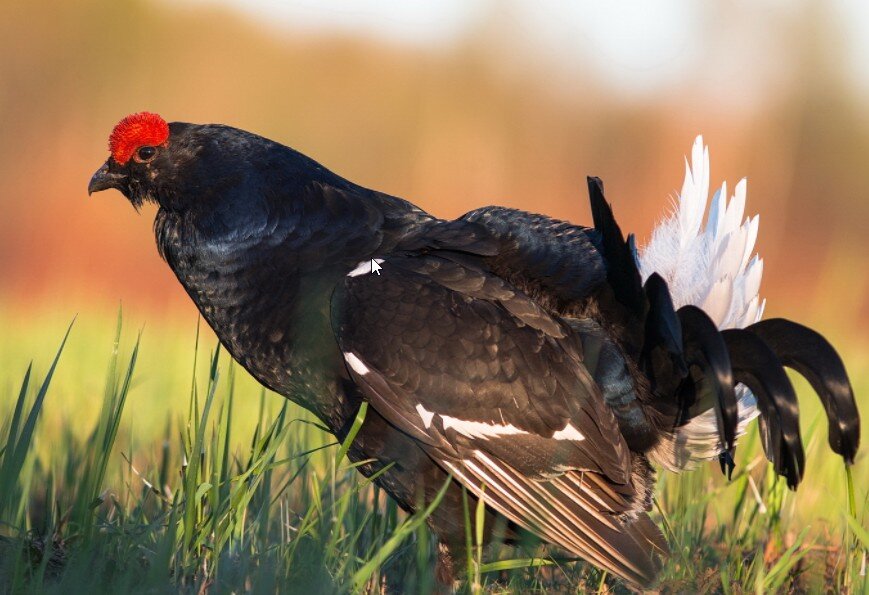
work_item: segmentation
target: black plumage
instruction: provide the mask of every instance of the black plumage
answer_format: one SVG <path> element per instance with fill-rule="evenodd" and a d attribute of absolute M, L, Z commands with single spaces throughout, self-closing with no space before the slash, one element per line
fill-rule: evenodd
<path fill-rule="evenodd" d="M 685 391 L 692 402 L 681 406 L 683 418 L 679 420 L 681 424 L 711 407 L 716 409 L 720 420 L 719 427 L 721 443 L 730 454 L 734 450 L 738 420 L 738 405 L 734 390 L 734 381 L 730 357 L 726 343 L 712 320 L 701 309 L 694 306 L 683 306 L 677 313 L 680 319 L 686 359 L 699 368 L 697 381 L 708 384 L 708 390 Z M 716 401 L 711 404 L 695 397 L 709 394 Z"/>
<path fill-rule="evenodd" d="M 728 458 L 735 442 L 737 418 L 733 384 L 743 382 L 759 395 L 765 449 L 778 470 L 794 488 L 804 472 L 795 397 L 781 365 L 791 365 L 806 375 L 821 395 L 830 419 L 830 445 L 850 462 L 856 451 L 860 430 L 846 373 L 831 346 L 806 328 L 773 321 L 721 334 L 700 309 L 688 307 L 675 311 L 665 281 L 655 274 L 642 284 L 632 235 L 625 241 L 597 178 L 589 178 L 594 229 L 510 209 L 486 206 L 450 222 L 437 219 L 406 201 L 352 184 L 296 151 L 253 134 L 225 126 L 173 123 L 168 126 L 151 113 L 127 118 L 113 134 L 112 156 L 91 180 L 89 191 L 117 188 L 137 206 L 150 199 L 159 205 L 154 227 L 160 252 L 229 352 L 260 382 L 314 412 L 337 437 L 344 438 L 363 400 L 370 410 L 348 453 L 366 476 L 387 469 L 375 480 L 408 512 L 431 500 L 450 474 L 454 481 L 429 524 L 442 542 L 442 568 L 447 576 L 452 556 L 464 543 L 461 486 L 485 500 L 489 513 L 508 518 L 507 539 L 526 529 L 637 585 L 653 583 L 668 545 L 647 514 L 655 476 L 646 457 L 664 435 L 710 409 L 718 410 L 721 443 Z M 135 130 L 120 129 L 138 118 L 151 129 L 146 152 L 135 146 Z M 372 258 L 382 266 L 381 275 L 370 274 Z"/>
<path fill-rule="evenodd" d="M 815 331 L 792 321 L 778 318 L 760 321 L 747 328 L 765 342 L 785 366 L 791 367 L 806 378 L 820 397 L 828 418 L 828 436 L 831 449 L 852 465 L 857 451 L 859 440 L 859 418 L 851 385 L 841 359 L 826 339 Z"/>
<path fill-rule="evenodd" d="M 763 446 L 769 460 L 773 462 L 776 472 L 786 478 L 789 487 L 796 488 L 804 475 L 805 459 L 799 425 L 799 414 L 796 395 L 780 361 L 765 342 L 746 329 L 728 329 L 721 332 L 730 353 L 734 380 L 747 386 L 756 397 L 761 411 L 760 424 Z"/>

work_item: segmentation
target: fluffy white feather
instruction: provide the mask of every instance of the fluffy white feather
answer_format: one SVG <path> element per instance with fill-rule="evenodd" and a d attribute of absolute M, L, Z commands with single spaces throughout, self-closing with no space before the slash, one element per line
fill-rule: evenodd
<path fill-rule="evenodd" d="M 639 255 L 639 267 L 644 280 L 655 271 L 667 281 L 675 308 L 690 304 L 701 307 L 720 328 L 741 328 L 761 319 L 765 303 L 758 300 L 763 268 L 763 261 L 753 253 L 758 231 L 759 216 L 744 219 L 747 180 L 743 179 L 736 185 L 732 198 L 727 202 L 727 186 L 724 182 L 713 196 L 705 226 L 702 221 L 709 201 L 710 169 L 709 152 L 703 143 L 702 136 L 698 136 L 693 145 L 690 166 L 686 158 L 686 175 L 678 201 L 673 212 L 654 229 L 651 240 Z M 676 470 L 690 466 L 699 461 L 716 457 L 721 450 L 715 411 L 709 411 L 694 419 L 659 444 L 652 453 L 652 458 L 666 467 Z M 737 389 L 739 404 L 739 435 L 744 434 L 745 427 L 758 413 L 754 396 L 741 384 Z"/>

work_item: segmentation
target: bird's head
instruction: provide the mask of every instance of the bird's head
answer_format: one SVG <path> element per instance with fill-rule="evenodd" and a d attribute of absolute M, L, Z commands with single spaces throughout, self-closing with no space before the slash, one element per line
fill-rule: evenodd
<path fill-rule="evenodd" d="M 168 123 L 158 115 L 147 111 L 126 116 L 115 126 L 109 137 L 109 158 L 94 174 L 88 186 L 89 194 L 109 189 L 118 189 L 137 208 L 147 201 L 157 203 L 162 209 L 189 214 L 217 213 L 232 210 L 257 210 L 257 202 L 263 194 L 256 191 L 269 179 L 288 178 L 287 169 L 294 171 L 305 169 L 298 161 L 306 158 L 288 148 L 251 133 L 227 126 L 210 124 L 202 125 L 177 122 Z"/>
<path fill-rule="evenodd" d="M 145 202 L 153 202 L 159 206 L 158 223 L 180 225 L 192 236 L 205 240 L 243 236 L 248 239 L 273 233 L 278 226 L 287 231 L 301 229 L 306 233 L 315 228 L 359 227 L 367 238 L 372 235 L 371 227 L 379 225 L 383 215 L 372 204 L 371 193 L 338 176 L 305 155 L 279 143 L 237 128 L 216 124 L 168 123 L 155 113 L 141 112 L 126 117 L 115 126 L 109 137 L 110 156 L 92 177 L 88 186 L 89 194 L 109 189 L 119 190 L 137 209 Z M 393 199 L 388 208 L 416 217 L 421 215 L 408 204 Z"/>
<path fill-rule="evenodd" d="M 109 189 L 118 189 L 137 207 L 147 200 L 156 202 L 160 188 L 176 175 L 180 162 L 189 160 L 192 156 L 190 151 L 178 146 L 177 138 L 172 138 L 172 127 L 159 115 L 148 112 L 141 112 L 125 117 L 115 126 L 109 137 L 110 156 L 92 177 L 88 186 L 88 194 Z"/>

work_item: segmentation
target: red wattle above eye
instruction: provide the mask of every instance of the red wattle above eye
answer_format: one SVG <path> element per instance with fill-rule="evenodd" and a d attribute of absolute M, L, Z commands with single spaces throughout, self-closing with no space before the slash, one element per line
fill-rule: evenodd
<path fill-rule="evenodd" d="M 109 149 L 115 161 L 122 165 L 128 162 L 137 149 L 145 145 L 158 146 L 167 142 L 169 135 L 169 127 L 165 120 L 156 114 L 148 112 L 140 112 L 126 117 L 115 126 L 109 138 Z"/>

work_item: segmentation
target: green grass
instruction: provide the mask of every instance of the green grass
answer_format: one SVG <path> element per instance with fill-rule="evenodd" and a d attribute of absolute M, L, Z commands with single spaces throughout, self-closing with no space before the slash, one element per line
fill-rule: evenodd
<path fill-rule="evenodd" d="M 32 326 L 8 324 L 0 342 L 0 586 L 7 592 L 213 592 L 429 592 L 434 586 L 435 544 L 424 522 L 431 508 L 412 516 L 402 514 L 383 492 L 358 473 L 345 457 L 350 438 L 340 445 L 305 411 L 258 386 L 218 348 L 212 336 L 190 325 L 186 332 L 159 328 L 137 333 L 122 331 L 120 315 L 112 332 L 106 316 L 80 317 L 66 338 L 65 325 L 48 318 Z M 743 593 L 809 591 L 869 594 L 866 569 L 869 466 L 862 455 L 849 474 L 827 446 L 822 411 L 805 383 L 795 379 L 801 399 L 808 466 L 805 482 L 795 494 L 774 478 L 760 450 L 755 429 L 740 443 L 734 480 L 727 482 L 713 465 L 680 475 L 661 474 L 654 512 L 674 550 L 660 583 L 663 592 Z M 624 590 L 617 582 L 595 569 L 540 548 L 480 547 L 480 535 L 468 533 L 463 592 L 595 591 Z M 865 396 L 869 378 L 853 368 L 858 395 Z M 482 510 L 467 509 L 464 516 L 482 518 Z M 354 427 L 364 424 L 364 408 Z"/>

